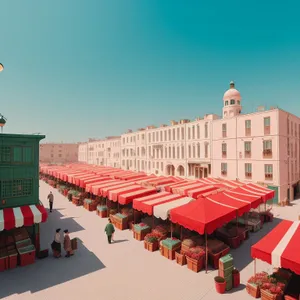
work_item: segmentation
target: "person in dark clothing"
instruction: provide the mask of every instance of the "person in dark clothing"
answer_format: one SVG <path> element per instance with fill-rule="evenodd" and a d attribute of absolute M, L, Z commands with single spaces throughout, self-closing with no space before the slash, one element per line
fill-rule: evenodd
<path fill-rule="evenodd" d="M 112 237 L 115 231 L 114 225 L 112 224 L 110 219 L 107 220 L 110 222 L 106 225 L 105 230 L 108 240 L 108 243 L 111 244 Z"/>
<path fill-rule="evenodd" d="M 51 190 L 47 198 L 49 201 L 50 212 L 52 212 L 53 207 L 54 197 L 52 193 L 52 192 Z"/>
<path fill-rule="evenodd" d="M 54 240 L 51 245 L 54 257 L 57 258 L 61 257 L 61 240 L 60 233 L 61 229 L 59 228 L 60 229 L 56 229 L 56 233 L 54 239 Z"/>

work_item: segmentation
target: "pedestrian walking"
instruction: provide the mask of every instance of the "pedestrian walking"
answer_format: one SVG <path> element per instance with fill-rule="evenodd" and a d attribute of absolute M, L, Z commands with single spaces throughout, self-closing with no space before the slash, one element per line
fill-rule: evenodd
<path fill-rule="evenodd" d="M 54 199 L 54 194 L 53 196 L 52 192 L 51 190 L 47 198 L 49 201 L 50 212 L 52 212 Z"/>
<path fill-rule="evenodd" d="M 113 235 L 115 231 L 115 229 L 112 223 L 111 224 L 111 220 L 109 217 L 108 222 L 110 222 L 106 225 L 105 230 L 108 240 L 108 243 L 111 244 L 111 242 Z"/>
<path fill-rule="evenodd" d="M 69 257 L 73 255 L 73 251 L 70 238 L 68 229 L 64 230 L 64 249 L 66 253 L 65 257 Z"/>
<path fill-rule="evenodd" d="M 55 235 L 54 240 L 51 245 L 51 246 L 53 253 L 54 257 L 57 258 L 61 257 L 61 237 L 60 233 L 61 229 L 59 227 L 57 230 L 56 228 L 56 231 Z"/>

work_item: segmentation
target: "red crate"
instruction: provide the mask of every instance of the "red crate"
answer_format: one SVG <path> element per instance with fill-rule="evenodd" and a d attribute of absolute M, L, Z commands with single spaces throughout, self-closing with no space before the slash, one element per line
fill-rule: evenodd
<path fill-rule="evenodd" d="M 16 253 L 14 254 L 9 255 L 8 260 L 8 268 L 11 269 L 15 268 L 17 267 L 18 259 L 18 254 Z"/>
<path fill-rule="evenodd" d="M 3 271 L 5 271 L 7 269 L 8 263 L 8 257 L 1 257 L 0 260 L 0 272 Z"/>
<path fill-rule="evenodd" d="M 35 252 L 37 251 L 34 250 L 27 252 L 21 254 L 20 252 L 20 266 L 24 266 L 32 264 L 35 262 Z"/>

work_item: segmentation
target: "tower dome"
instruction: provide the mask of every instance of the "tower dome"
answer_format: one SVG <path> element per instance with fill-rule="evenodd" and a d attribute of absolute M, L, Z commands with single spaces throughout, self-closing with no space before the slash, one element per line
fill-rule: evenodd
<path fill-rule="evenodd" d="M 237 100 L 241 100 L 241 96 L 239 91 L 236 89 L 235 88 L 235 84 L 232 80 L 230 83 L 230 87 L 224 94 L 223 98 L 224 102 L 226 100 L 230 100 L 232 99 Z"/>
<path fill-rule="evenodd" d="M 235 90 L 235 84 L 232 80 L 230 83 L 230 88 L 224 93 L 223 100 L 223 118 L 233 117 L 241 113 L 241 108 L 242 110 L 241 103 L 241 98 L 242 100 L 240 93 L 236 88 Z"/>

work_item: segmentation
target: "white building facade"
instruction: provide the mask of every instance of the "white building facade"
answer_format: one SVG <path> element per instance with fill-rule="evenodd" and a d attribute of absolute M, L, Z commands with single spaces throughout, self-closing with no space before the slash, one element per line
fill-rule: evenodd
<path fill-rule="evenodd" d="M 130 130 L 119 137 L 114 138 L 114 146 L 108 143 L 109 139 L 98 141 L 91 141 L 79 145 L 79 161 L 94 164 L 120 167 L 125 170 L 142 171 L 149 174 L 181 176 L 187 178 L 196 178 L 209 177 L 229 179 L 236 179 L 246 182 L 253 182 L 263 184 L 276 190 L 279 202 L 286 199 L 293 200 L 300 189 L 300 118 L 292 114 L 277 108 L 262 110 L 249 114 L 242 114 L 242 99 L 240 93 L 236 89 L 232 81 L 229 90 L 225 92 L 223 99 L 223 117 L 212 114 L 206 115 L 193 121 L 188 120 L 172 121 L 170 125 L 150 126 L 134 131 Z M 108 157 L 108 153 L 116 155 Z"/>

